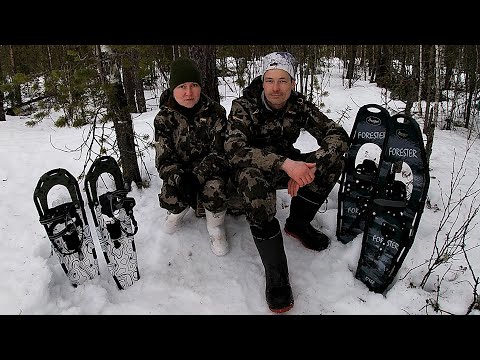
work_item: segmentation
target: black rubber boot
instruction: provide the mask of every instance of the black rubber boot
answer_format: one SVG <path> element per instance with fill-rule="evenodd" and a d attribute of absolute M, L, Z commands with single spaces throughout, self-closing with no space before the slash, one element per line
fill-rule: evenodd
<path fill-rule="evenodd" d="M 327 248 L 329 244 L 329 240 L 327 236 L 321 232 L 317 230 L 310 224 L 321 205 L 319 203 L 309 200 L 303 195 L 298 194 L 292 198 L 290 208 L 290 214 L 285 223 L 285 232 L 291 236 L 296 238 L 301 241 L 304 246 L 315 251 L 321 251 Z"/>
<path fill-rule="evenodd" d="M 275 217 L 273 220 L 260 226 L 251 225 L 250 227 L 254 241 L 259 253 L 265 269 L 266 285 L 266 300 L 270 310 L 276 313 L 282 313 L 288 311 L 293 307 L 294 303 L 293 295 L 289 281 L 289 275 L 286 255 L 284 250 L 282 233 L 277 219 Z"/>

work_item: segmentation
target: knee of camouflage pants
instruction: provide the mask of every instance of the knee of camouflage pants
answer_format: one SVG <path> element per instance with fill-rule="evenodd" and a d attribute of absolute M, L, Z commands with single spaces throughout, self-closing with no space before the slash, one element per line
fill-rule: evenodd
<path fill-rule="evenodd" d="M 342 173 L 344 166 L 345 161 L 344 158 L 339 158 L 329 169 L 327 173 L 322 173 L 316 172 L 314 181 L 308 185 L 300 189 L 299 192 L 303 196 L 320 204 L 324 202 L 332 190 Z"/>
<path fill-rule="evenodd" d="M 257 225 L 263 223 L 270 222 L 274 217 L 276 213 L 276 190 L 272 185 L 272 181 L 267 180 L 261 170 L 249 167 L 241 170 L 237 173 L 238 185 L 238 193 L 242 196 L 244 209 L 247 221 L 251 225 Z"/>
<path fill-rule="evenodd" d="M 207 180 L 203 189 L 200 195 L 200 201 L 202 202 L 205 209 L 213 213 L 218 213 L 226 210 L 227 206 L 227 201 L 225 181 L 220 179 L 214 179 L 210 180 Z"/>
<path fill-rule="evenodd" d="M 174 177 L 169 177 L 163 181 L 160 193 L 158 195 L 160 207 L 164 208 L 174 214 L 178 214 L 188 207 L 189 205 L 182 197 L 177 187 Z"/>

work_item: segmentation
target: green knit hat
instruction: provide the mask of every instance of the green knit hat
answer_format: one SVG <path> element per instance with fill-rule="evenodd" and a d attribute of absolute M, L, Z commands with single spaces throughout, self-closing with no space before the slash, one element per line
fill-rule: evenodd
<path fill-rule="evenodd" d="M 196 64 L 191 60 L 187 58 L 179 58 L 171 63 L 170 70 L 170 77 L 169 84 L 172 91 L 179 85 L 186 82 L 197 82 L 201 87 L 201 77 L 200 72 Z"/>

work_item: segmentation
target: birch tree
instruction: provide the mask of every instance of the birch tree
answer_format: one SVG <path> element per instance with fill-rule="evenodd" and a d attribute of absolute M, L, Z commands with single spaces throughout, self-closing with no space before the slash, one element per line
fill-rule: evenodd
<path fill-rule="evenodd" d="M 4 94 L 3 90 L 0 85 L 0 121 L 6 121 L 6 117 L 4 109 Z M 1 59 L 0 61 L 0 84 L 1 86 L 4 81 L 4 78 L 2 68 Z"/>
<path fill-rule="evenodd" d="M 418 106 L 418 110 L 419 116 L 422 116 L 422 108 L 421 104 L 422 96 L 423 74 L 423 63 L 422 65 L 423 57 L 422 59 L 423 52 L 422 45 L 419 45 L 419 67 L 418 96 L 417 104 Z"/>

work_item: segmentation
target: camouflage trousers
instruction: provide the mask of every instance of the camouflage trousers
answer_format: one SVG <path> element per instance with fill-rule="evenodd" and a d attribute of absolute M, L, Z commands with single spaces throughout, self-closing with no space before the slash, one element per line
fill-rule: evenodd
<path fill-rule="evenodd" d="M 203 203 L 204 208 L 214 213 L 217 213 L 225 210 L 227 206 L 227 198 L 225 188 L 225 181 L 219 178 L 207 180 L 199 196 L 199 200 Z M 195 206 L 189 203 L 186 196 L 180 192 L 173 177 L 169 177 L 163 182 L 159 196 L 158 194 L 160 206 L 164 208 L 172 213 L 177 214 L 190 206 Z"/>
<path fill-rule="evenodd" d="M 268 173 L 254 167 L 247 167 L 236 171 L 235 178 L 238 188 L 237 190 L 243 201 L 243 209 L 246 215 L 246 219 L 250 225 L 258 225 L 263 223 L 272 221 L 276 213 L 276 189 L 287 189 L 289 177 L 283 170 L 276 173 Z M 319 204 L 319 208 L 326 199 L 341 175 L 344 165 L 344 159 L 340 158 L 339 160 L 331 165 L 327 174 L 322 174 L 317 171 L 313 182 L 301 188 L 297 194 L 303 197 Z M 305 161 L 310 154 L 301 154 L 301 158 L 294 160 L 301 161 Z"/>

